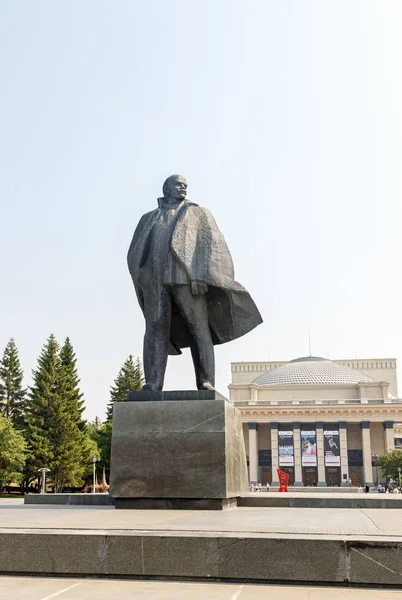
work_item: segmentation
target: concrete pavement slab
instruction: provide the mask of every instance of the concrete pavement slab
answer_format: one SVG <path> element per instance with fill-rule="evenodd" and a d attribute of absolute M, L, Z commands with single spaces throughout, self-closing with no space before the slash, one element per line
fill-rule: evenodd
<path fill-rule="evenodd" d="M 32 600 L 51 600 L 55 598 L 62 600 L 126 600 L 135 598 L 137 600 L 199 600 L 402 600 L 402 591 L 397 590 L 341 588 L 315 586 L 298 586 L 201 582 L 163 581 L 134 581 L 114 579 L 85 579 L 14 577 L 0 576 L 0 598 L 7 600 L 25 599 Z"/>
<path fill-rule="evenodd" d="M 265 586 L 244 585 L 237 600 L 309 600 L 309 593 L 310 589 L 306 587 L 292 586 Z M 341 589 L 338 593 L 338 598 L 335 600 L 343 600 L 342 591 Z"/>
<path fill-rule="evenodd" d="M 47 597 L 59 592 L 77 583 L 77 580 L 68 579 L 50 578 L 14 577 L 0 576 L 0 598 L 3 600 L 14 600 L 18 599 L 25 600 L 43 600 Z"/>
<path fill-rule="evenodd" d="M 316 509 L 302 510 L 287 508 L 239 508 L 223 512 L 199 511 L 138 510 L 132 511 L 118 511 L 111 507 L 54 506 L 50 507 L 26 505 L 8 505 L 0 508 L 0 530 L 15 529 L 27 529 L 32 530 L 53 529 L 145 531 L 250 532 L 291 534 L 350 535 L 402 535 L 402 519 L 395 515 L 394 524 L 390 529 L 389 515 L 381 517 L 382 511 L 374 509 L 368 513 L 358 509 Z"/>
<path fill-rule="evenodd" d="M 401 600 L 402 596 L 402 591 L 396 591 L 386 590 L 379 588 L 372 590 L 360 589 L 346 588 L 344 591 L 344 596 L 345 600 Z"/>

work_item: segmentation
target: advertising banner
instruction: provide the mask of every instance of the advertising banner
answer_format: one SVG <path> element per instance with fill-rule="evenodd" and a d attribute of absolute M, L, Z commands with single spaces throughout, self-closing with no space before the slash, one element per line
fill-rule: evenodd
<path fill-rule="evenodd" d="M 278 431 L 278 437 L 279 459 L 279 466 L 294 466 L 294 452 L 293 435 L 293 431 L 291 430 L 289 431 Z"/>
<path fill-rule="evenodd" d="M 325 466 L 340 466 L 340 447 L 339 430 L 324 430 L 324 446 L 325 462 Z"/>
<path fill-rule="evenodd" d="M 317 461 L 316 438 L 316 434 L 315 430 L 301 430 L 301 439 L 302 461 L 302 466 L 317 466 Z"/>

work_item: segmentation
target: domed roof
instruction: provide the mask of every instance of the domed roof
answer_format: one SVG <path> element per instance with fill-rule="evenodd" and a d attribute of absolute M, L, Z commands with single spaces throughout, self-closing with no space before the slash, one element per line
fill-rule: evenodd
<path fill-rule="evenodd" d="M 260 386 L 302 386 L 349 385 L 357 384 L 360 382 L 372 382 L 370 377 L 353 369 L 339 365 L 327 359 L 319 357 L 303 357 L 291 361 L 285 365 L 264 373 L 255 379 L 252 384 Z"/>

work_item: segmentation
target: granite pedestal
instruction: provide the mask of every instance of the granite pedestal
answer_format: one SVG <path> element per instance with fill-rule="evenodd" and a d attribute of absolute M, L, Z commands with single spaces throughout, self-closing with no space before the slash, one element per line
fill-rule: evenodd
<path fill-rule="evenodd" d="M 247 470 L 240 412 L 227 400 L 215 392 L 180 392 L 170 392 L 163 400 L 153 393 L 145 392 L 130 395 L 130 401 L 114 404 L 113 414 L 110 493 L 115 499 L 115 508 L 153 508 L 219 510 L 236 506 L 238 497 L 248 491 Z M 173 400 L 175 393 L 178 400 Z"/>

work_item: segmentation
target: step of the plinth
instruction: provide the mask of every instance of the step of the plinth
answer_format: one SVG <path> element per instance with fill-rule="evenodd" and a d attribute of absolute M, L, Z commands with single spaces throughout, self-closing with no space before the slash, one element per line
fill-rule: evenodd
<path fill-rule="evenodd" d="M 0 530 L 0 574 L 95 576 L 143 578 L 170 578 L 226 580 L 248 582 L 296 582 L 341 584 L 390 585 L 401 586 L 402 538 L 387 538 L 298 535 L 278 535 L 254 533 L 184 531 L 138 531 L 134 532 L 91 530 Z"/>
<path fill-rule="evenodd" d="M 273 492 L 265 493 L 254 492 L 238 498 L 237 505 L 241 507 L 258 507 L 327 508 L 347 509 L 358 508 L 402 509 L 402 494 L 379 494 L 375 493 L 369 494 L 360 493 L 350 494 L 329 494 L 325 492 L 311 494 L 307 491 L 303 494 L 290 492 L 284 493 Z M 190 500 L 186 499 L 140 499 L 117 500 L 117 508 L 142 509 L 164 509 L 213 510 L 234 507 L 236 504 L 234 500 L 228 501 L 223 506 L 223 500 L 211 499 Z M 24 504 L 35 505 L 66 505 L 89 506 L 115 506 L 115 499 L 108 494 L 52 494 L 26 494 L 24 500 Z"/>
<path fill-rule="evenodd" d="M 402 495 L 386 494 L 366 494 L 362 493 L 343 495 L 328 494 L 324 493 L 320 494 L 293 494 L 292 492 L 278 493 L 257 493 L 259 492 L 239 497 L 238 506 L 242 507 L 267 508 L 282 508 L 280 507 L 315 509 L 319 508 L 326 509 L 402 509 Z"/>

